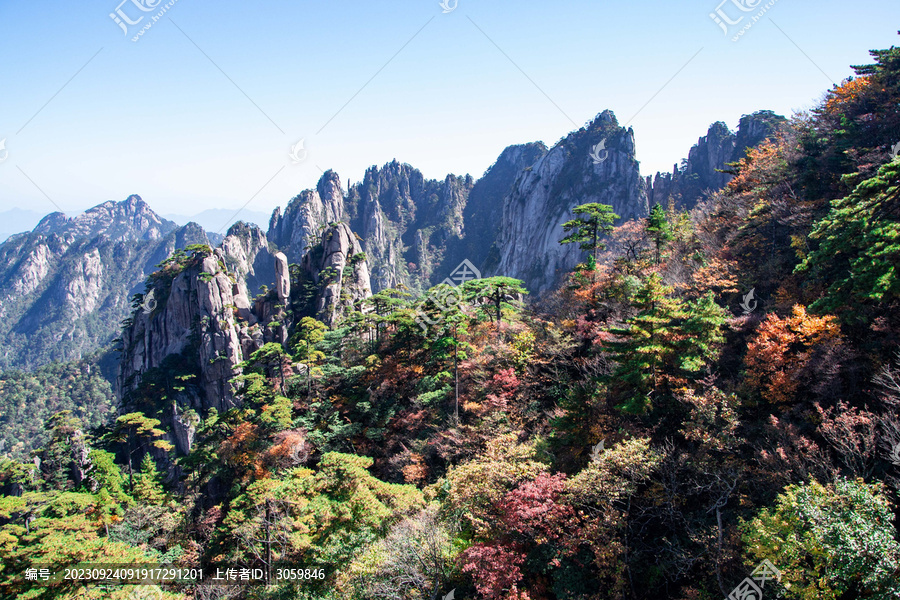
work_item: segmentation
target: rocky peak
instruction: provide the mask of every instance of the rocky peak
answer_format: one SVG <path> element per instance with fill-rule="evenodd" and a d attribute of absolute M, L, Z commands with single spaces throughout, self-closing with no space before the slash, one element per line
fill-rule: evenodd
<path fill-rule="evenodd" d="M 456 266 L 466 259 L 476 265 L 483 265 L 488 259 L 488 254 L 499 233 L 503 214 L 503 200 L 512 190 L 513 185 L 521 173 L 531 166 L 547 153 L 547 147 L 540 142 L 508 146 L 500 155 L 497 160 L 472 187 L 463 211 L 463 231 L 458 239 L 451 241 L 444 261 L 436 267 L 431 279 L 432 284 L 438 283 L 448 276 Z M 491 259 L 495 265 L 498 260 L 496 256 Z"/>
<path fill-rule="evenodd" d="M 402 164 L 395 160 L 383 166 L 368 169 L 362 181 L 350 187 L 346 204 L 351 230 L 361 234 L 371 270 L 373 290 L 377 291 L 403 283 L 414 289 L 430 288 L 430 279 L 434 268 L 441 263 L 450 243 L 461 235 L 464 228 L 463 211 L 474 183 L 472 177 L 450 175 L 441 180 L 426 179 L 421 172 L 407 164 Z"/>
<path fill-rule="evenodd" d="M 671 173 L 657 173 L 655 177 L 648 177 L 646 182 L 650 203 L 666 205 L 671 200 L 681 207 L 690 209 L 711 193 L 724 187 L 732 178 L 731 174 L 720 172 L 730 163 L 744 158 L 747 148 L 754 147 L 775 134 L 787 123 L 786 119 L 770 111 L 759 111 L 741 117 L 737 133 L 733 133 L 723 122 L 716 122 L 711 125 L 706 136 L 701 137 L 689 152 L 681 167 L 676 164 Z"/>
<path fill-rule="evenodd" d="M 109 343 L 119 332 L 118 325 L 130 311 L 129 298 L 133 292 L 142 289 L 145 278 L 178 247 L 209 243 L 201 227 L 192 223 L 180 228 L 160 218 L 136 195 L 124 201 L 103 203 L 74 218 L 56 212 L 45 217 L 32 232 L 15 236 L 0 245 L 0 368 L 29 368 L 50 362 L 76 359 Z"/>
<path fill-rule="evenodd" d="M 176 395 L 170 420 L 175 442 L 182 452 L 189 452 L 193 432 L 180 415 L 190 409 L 202 416 L 210 409 L 225 410 L 236 404 L 231 378 L 240 373 L 240 363 L 265 343 L 272 341 L 284 343 L 290 319 L 285 309 L 290 293 L 287 260 L 283 253 L 265 254 L 273 263 L 267 268 L 274 273 L 273 289 L 251 303 L 237 274 L 227 269 L 225 250 L 199 247 L 188 257 L 170 260 L 162 271 L 151 277 L 151 285 L 137 301 L 129 323 L 122 332 L 122 353 L 117 380 L 117 392 L 126 408 L 132 401 L 132 394 L 141 389 L 142 378 L 152 370 L 163 366 L 168 357 L 180 355 L 179 365 L 195 375 L 195 379 Z M 229 232 L 234 249 L 242 237 L 258 238 L 258 229 L 240 224 Z"/>
<path fill-rule="evenodd" d="M 324 210 L 324 217 L 325 223 L 332 223 L 341 221 L 345 219 L 344 196 L 339 176 L 333 170 L 327 170 L 320 179 L 317 185 L 317 191 L 321 199 Z"/>
<path fill-rule="evenodd" d="M 334 326 L 352 309 L 357 301 L 369 297 L 372 293 L 366 257 L 360 242 L 346 223 L 339 223 L 327 227 L 323 232 L 319 245 L 305 257 L 301 266 L 306 275 L 316 288 L 313 310 L 317 319 L 330 326 Z"/>
<path fill-rule="evenodd" d="M 275 283 L 276 278 L 274 253 L 270 249 L 266 235 L 255 225 L 237 221 L 228 231 L 220 247 L 226 267 L 230 272 L 235 274 L 236 278 L 246 286 L 245 293 L 252 297 L 260 293 L 263 285 L 270 287 Z"/>
<path fill-rule="evenodd" d="M 177 224 L 159 217 L 138 195 L 131 195 L 126 200 L 118 202 L 108 201 L 96 206 L 73 218 L 68 217 L 62 213 L 53 213 L 42 219 L 34 231 L 43 234 L 55 234 L 70 238 L 90 238 L 101 235 L 113 240 L 157 240 L 177 228 Z"/>
<path fill-rule="evenodd" d="M 612 111 L 603 111 L 588 125 L 566 137 L 521 173 L 503 202 L 503 213 L 494 251 L 484 265 L 485 274 L 503 275 L 522 279 L 533 292 L 540 292 L 551 288 L 583 258 L 584 253 L 573 244 L 561 245 L 560 240 L 566 236 L 561 224 L 573 218 L 572 208 L 580 204 L 595 202 L 611 205 L 623 221 L 648 215 L 648 202 L 635 153 L 633 130 L 620 127 Z"/>
<path fill-rule="evenodd" d="M 269 230 L 267 234 L 268 240 L 284 251 L 290 262 L 299 263 L 310 247 L 318 241 L 322 229 L 331 223 L 345 219 L 344 198 L 339 177 L 333 171 L 328 171 L 320 179 L 316 190 L 305 190 L 289 202 L 283 214 L 280 207 L 275 210 L 270 221 Z"/>

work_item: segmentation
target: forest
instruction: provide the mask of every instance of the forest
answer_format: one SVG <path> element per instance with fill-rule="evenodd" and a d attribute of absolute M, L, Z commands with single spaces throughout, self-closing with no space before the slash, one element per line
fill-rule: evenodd
<path fill-rule="evenodd" d="M 856 75 L 827 91 L 815 109 L 796 114 L 773 136 L 728 166 L 732 181 L 690 210 L 655 204 L 648 217 L 619 223 L 610 206 L 589 202 L 576 207 L 563 242 L 584 249 L 584 259 L 551 293 L 529 294 L 520 280 L 499 276 L 438 285 L 419 298 L 401 286 L 376 292 L 330 328 L 298 302 L 288 303 L 288 341 L 265 343 L 240 365 L 232 406 L 177 415 L 195 429 L 189 454 L 178 453 L 166 435 L 175 393 L 199 384 L 191 348 L 150 372 L 115 405 L 109 385 L 90 362 L 51 365 L 33 373 L 7 372 L 0 377 L 0 427 L 15 446 L 0 451 L 0 597 L 27 599 L 70 599 L 571 600 L 761 598 L 819 600 L 900 599 L 900 47 L 871 51 L 872 63 L 853 67 Z M 213 571 L 223 565 L 266 572 L 268 582 L 132 584 L 27 579 L 26 572 L 89 565 L 157 565 Z M 167 259 L 147 283 L 159 289 L 215 254 L 200 243 Z"/>

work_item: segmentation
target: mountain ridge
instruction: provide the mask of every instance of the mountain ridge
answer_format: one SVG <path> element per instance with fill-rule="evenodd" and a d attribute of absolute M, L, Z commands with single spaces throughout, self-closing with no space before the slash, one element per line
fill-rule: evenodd
<path fill-rule="evenodd" d="M 52 360 L 73 359 L 109 343 L 117 333 L 111 325 L 128 316 L 128 296 L 143 292 L 142 281 L 176 249 L 198 244 L 220 247 L 228 271 L 242 283 L 250 299 L 275 282 L 275 254 L 283 251 L 289 264 L 301 264 L 327 228 L 342 221 L 359 241 L 367 263 L 367 284 L 372 294 L 401 284 L 419 294 L 443 280 L 462 260 L 469 260 L 486 275 L 504 275 L 524 280 L 528 288 L 538 293 L 551 289 L 585 254 L 572 245 L 560 245 L 561 223 L 572 218 L 572 207 L 592 200 L 612 205 L 623 221 L 646 216 L 651 205 L 672 202 L 689 208 L 731 176 L 720 171 L 750 146 L 775 133 L 785 120 L 767 110 L 743 116 L 735 133 L 716 121 L 672 173 L 641 176 L 631 129 L 620 128 L 613 112 L 605 110 L 586 126 L 567 135 L 551 148 L 537 142 L 507 146 L 481 177 L 448 174 L 442 179 L 429 179 L 409 164 L 394 161 L 367 169 L 364 178 L 344 188 L 338 173 L 328 170 L 313 189 L 301 191 L 283 208 L 277 207 L 268 219 L 268 230 L 239 220 L 221 237 L 192 222 L 181 226 L 156 214 L 140 196 L 132 195 L 120 202 L 107 201 L 71 217 L 57 211 L 44 216 L 31 232 L 16 234 L 0 245 L 0 317 L 6 317 L 8 339 L 0 344 L 0 367 L 33 367 Z M 37 330 L 51 326 L 55 319 L 67 319 L 70 342 L 54 353 L 49 346 L 30 359 L 26 349 Z M 77 335 L 80 328 L 93 332 L 86 336 Z"/>

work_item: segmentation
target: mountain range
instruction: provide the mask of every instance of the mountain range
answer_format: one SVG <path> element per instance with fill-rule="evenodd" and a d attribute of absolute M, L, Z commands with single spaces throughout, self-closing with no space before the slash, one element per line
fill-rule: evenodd
<path fill-rule="evenodd" d="M 395 161 L 367 170 L 362 180 L 344 189 L 338 174 L 328 170 L 314 189 L 303 191 L 270 216 L 266 233 L 255 224 L 235 223 L 222 238 L 193 221 L 181 226 L 156 214 L 137 194 L 119 202 L 105 202 L 73 218 L 57 212 L 44 217 L 31 232 L 12 235 L 0 245 L 0 368 L 31 369 L 50 362 L 72 360 L 109 345 L 132 310 L 132 297 L 145 291 L 148 276 L 175 251 L 195 244 L 216 246 L 226 273 L 242 287 L 239 295 L 248 306 L 257 294 L 276 284 L 277 254 L 283 253 L 287 265 L 305 265 L 307 276 L 318 283 L 320 272 L 355 261 L 354 297 L 402 285 L 418 294 L 444 279 L 465 259 L 478 267 L 484 275 L 504 275 L 523 280 L 534 295 L 552 288 L 584 255 L 573 245 L 561 245 L 563 223 L 572 218 L 572 207 L 591 201 L 611 205 L 621 222 L 646 216 L 653 204 L 692 207 L 729 180 L 727 164 L 742 157 L 746 149 L 775 134 L 786 119 L 766 110 L 742 117 L 736 133 L 717 121 L 672 171 L 644 177 L 635 158 L 634 131 L 621 127 L 612 112 L 604 111 L 586 126 L 568 135 L 551 148 L 539 142 L 507 147 L 482 177 L 448 175 L 442 180 L 427 179 L 415 167 Z M 329 300 L 318 297 L 318 312 L 328 321 L 341 311 L 341 284 L 332 282 Z M 222 211 L 206 211 L 203 225 L 209 227 L 230 217 Z"/>

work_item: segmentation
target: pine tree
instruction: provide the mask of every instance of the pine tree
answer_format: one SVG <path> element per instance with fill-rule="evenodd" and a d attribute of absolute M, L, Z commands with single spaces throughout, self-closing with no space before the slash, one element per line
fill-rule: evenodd
<path fill-rule="evenodd" d="M 603 345 L 618 364 L 608 381 L 625 399 L 619 407 L 622 411 L 638 414 L 647 412 L 651 406 L 653 397 L 661 385 L 665 364 L 670 361 L 676 349 L 679 336 L 677 321 L 685 316 L 684 309 L 680 301 L 667 297 L 672 288 L 663 285 L 659 274 L 652 274 L 634 298 L 633 302 L 639 313 L 630 319 L 624 327 L 609 330 L 620 340 L 607 342 Z"/>
<path fill-rule="evenodd" d="M 726 310 L 715 303 L 713 292 L 709 292 L 688 305 L 686 318 L 680 327 L 682 335 L 676 346 L 679 366 L 686 376 L 694 375 L 700 372 L 719 355 L 719 349 L 725 340 L 722 329 L 728 314 Z"/>
<path fill-rule="evenodd" d="M 118 416 L 113 430 L 105 437 L 109 441 L 125 445 L 129 476 L 129 488 L 133 490 L 134 482 L 132 458 L 134 453 L 148 446 L 167 451 L 174 449 L 173 445 L 163 439 L 158 439 L 165 435 L 164 431 L 158 428 L 160 420 L 149 418 L 139 411 Z"/>
<path fill-rule="evenodd" d="M 674 239 L 671 226 L 667 219 L 666 214 L 661 205 L 657 204 L 653 206 L 647 219 L 646 230 L 650 235 L 653 240 L 655 247 L 655 257 L 657 266 L 661 263 L 662 251 L 668 242 Z"/>
<path fill-rule="evenodd" d="M 596 203 L 589 203 L 574 207 L 572 213 L 581 217 L 567 222 L 562 225 L 566 232 L 572 232 L 560 241 L 560 243 L 579 243 L 579 249 L 591 252 L 592 258 L 596 261 L 599 252 L 606 247 L 600 240 L 601 236 L 609 234 L 614 228 L 612 223 L 620 217 L 612 211 L 612 206 Z"/>
<path fill-rule="evenodd" d="M 517 296 L 528 294 L 527 290 L 523 287 L 523 282 L 515 278 L 497 276 L 481 279 L 477 279 L 466 282 L 463 286 L 463 294 L 466 300 L 474 301 L 477 305 L 486 299 L 493 308 L 498 326 L 502 319 L 502 309 L 512 307 L 518 303 Z"/>
<path fill-rule="evenodd" d="M 162 504 L 166 499 L 166 495 L 163 489 L 161 476 L 154 461 L 149 454 L 145 454 L 141 464 L 141 471 L 135 479 L 133 494 L 136 499 L 150 504 L 157 505 Z"/>
<path fill-rule="evenodd" d="M 809 237 L 819 245 L 795 270 L 800 273 L 809 273 L 811 279 L 826 290 L 824 295 L 809 307 L 816 312 L 836 312 L 856 318 L 865 317 L 864 311 L 875 312 L 900 298 L 900 278 L 897 274 L 897 265 L 900 260 L 900 163 L 895 161 L 881 167 L 876 176 L 863 182 L 847 197 L 833 202 L 830 212 L 817 223 Z"/>

